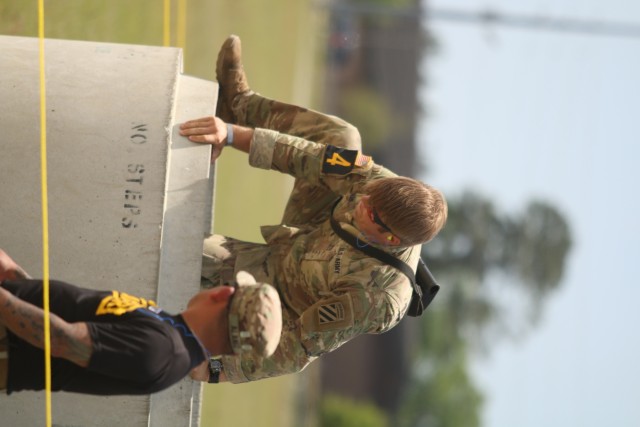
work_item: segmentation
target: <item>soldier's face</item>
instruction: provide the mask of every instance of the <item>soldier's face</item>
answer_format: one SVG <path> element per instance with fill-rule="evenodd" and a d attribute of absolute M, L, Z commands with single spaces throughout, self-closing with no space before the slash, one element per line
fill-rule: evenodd
<path fill-rule="evenodd" d="M 392 235 L 389 229 L 380 218 L 375 208 L 370 201 L 370 196 L 366 195 L 362 196 L 354 211 L 354 218 L 357 228 L 364 234 L 367 239 L 373 243 L 385 243 L 388 236 Z"/>

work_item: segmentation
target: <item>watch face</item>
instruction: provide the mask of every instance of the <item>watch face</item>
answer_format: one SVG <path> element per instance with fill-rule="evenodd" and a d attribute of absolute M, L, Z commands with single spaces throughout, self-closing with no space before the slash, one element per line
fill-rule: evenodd
<path fill-rule="evenodd" d="M 214 359 L 210 359 L 209 362 L 209 372 L 210 374 L 208 383 L 218 383 L 219 381 L 220 374 L 222 370 L 222 362 L 219 360 Z"/>

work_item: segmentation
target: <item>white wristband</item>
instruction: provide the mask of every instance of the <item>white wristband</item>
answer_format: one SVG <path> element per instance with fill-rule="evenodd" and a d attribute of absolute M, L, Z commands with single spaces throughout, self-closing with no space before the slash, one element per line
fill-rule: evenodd
<path fill-rule="evenodd" d="M 232 145 L 233 144 L 234 136 L 233 128 L 231 124 L 226 124 L 227 128 L 227 137 L 226 146 Z"/>

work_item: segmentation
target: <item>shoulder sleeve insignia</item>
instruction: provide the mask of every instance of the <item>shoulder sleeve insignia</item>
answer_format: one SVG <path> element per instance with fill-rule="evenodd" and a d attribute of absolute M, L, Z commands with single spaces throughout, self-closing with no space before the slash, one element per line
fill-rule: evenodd
<path fill-rule="evenodd" d="M 339 330 L 353 326 L 354 322 L 354 318 L 353 307 L 350 295 L 344 294 L 321 302 L 313 306 L 304 313 L 302 317 L 303 328 L 308 332 L 324 332 L 334 330 Z"/>
<path fill-rule="evenodd" d="M 325 324 L 344 320 L 345 316 L 345 312 L 344 305 L 340 302 L 336 302 L 328 304 L 319 306 L 318 312 L 319 324 Z"/>
<path fill-rule="evenodd" d="M 359 153 L 357 150 L 350 150 L 330 145 L 327 145 L 323 159 L 322 172 L 326 174 L 346 175 L 353 169 Z"/>

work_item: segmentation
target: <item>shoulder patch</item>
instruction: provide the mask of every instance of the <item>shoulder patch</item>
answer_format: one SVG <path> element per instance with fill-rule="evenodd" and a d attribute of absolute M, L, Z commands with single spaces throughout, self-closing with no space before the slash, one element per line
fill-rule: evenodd
<path fill-rule="evenodd" d="M 103 298 L 98 307 L 95 314 L 100 315 L 110 314 L 118 316 L 135 310 L 139 308 L 147 308 L 156 306 L 155 302 L 151 300 L 148 300 L 130 295 L 123 292 L 112 291 L 112 294 Z"/>
<path fill-rule="evenodd" d="M 361 153 L 359 153 L 356 160 L 356 166 L 361 167 L 367 167 L 372 161 L 372 160 L 371 156 L 368 156 Z"/>
<path fill-rule="evenodd" d="M 319 324 L 323 324 L 332 323 L 344 320 L 345 316 L 345 311 L 343 303 L 339 302 L 335 302 L 324 305 L 321 305 L 318 310 L 318 318 Z"/>
<path fill-rule="evenodd" d="M 342 329 L 352 326 L 354 322 L 353 305 L 349 294 L 344 295 L 328 299 L 312 307 L 305 312 L 302 317 L 303 328 L 308 332 L 321 332 Z"/>
<path fill-rule="evenodd" d="M 330 145 L 327 145 L 323 159 L 322 172 L 327 174 L 344 175 L 348 174 L 354 167 L 359 154 L 358 150 L 350 150 Z"/>

